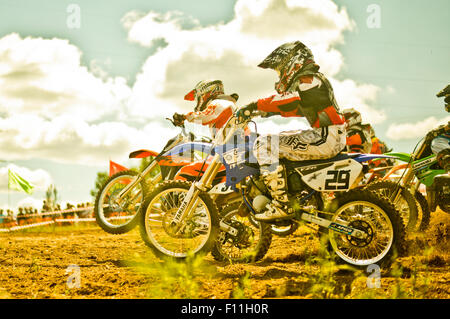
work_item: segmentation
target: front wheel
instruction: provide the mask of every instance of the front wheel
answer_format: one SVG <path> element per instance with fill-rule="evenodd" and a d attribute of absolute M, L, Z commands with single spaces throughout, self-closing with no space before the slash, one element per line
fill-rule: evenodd
<path fill-rule="evenodd" d="M 407 230 L 413 232 L 419 230 L 418 219 L 418 210 L 417 203 L 413 195 L 405 188 L 401 188 L 399 196 L 397 200 L 393 203 L 396 209 L 398 210 Z M 392 200 L 393 195 L 395 194 L 399 186 L 397 183 L 389 180 L 382 180 L 371 183 L 366 186 L 367 189 L 374 191 Z"/>
<path fill-rule="evenodd" d="M 271 229 L 269 224 L 256 221 L 254 223 L 250 220 L 251 216 L 243 217 L 239 216 L 238 211 L 241 202 L 235 202 L 225 207 L 221 212 L 221 221 L 237 230 L 237 234 L 232 235 L 224 231 L 220 231 L 218 238 L 211 251 L 214 258 L 219 261 L 226 261 L 234 263 L 251 262 L 255 262 L 263 258 L 271 245 L 272 237 Z"/>
<path fill-rule="evenodd" d="M 388 267 L 393 262 L 395 255 L 402 255 L 405 250 L 405 232 L 404 225 L 393 205 L 385 198 L 375 193 L 365 189 L 360 190 L 353 190 L 343 194 L 337 198 L 338 206 L 332 217 L 332 221 L 341 224 L 346 225 L 361 230 L 365 234 L 364 238 L 356 238 L 333 230 L 329 230 L 329 240 L 333 251 L 340 259 L 354 266 L 363 267 L 376 263 L 380 266 Z"/>
<path fill-rule="evenodd" d="M 190 215 L 180 221 L 181 227 L 177 229 L 173 227 L 172 221 L 190 189 L 192 183 L 183 181 L 166 181 L 157 185 L 153 191 L 145 198 L 141 215 L 140 230 L 141 237 L 145 243 L 154 253 L 158 257 L 162 259 L 167 259 L 178 260 L 197 255 L 202 255 L 209 252 L 217 237 L 219 226 L 219 219 L 216 205 L 208 194 L 203 192 L 198 193 L 198 197 Z"/>
<path fill-rule="evenodd" d="M 112 175 L 103 185 L 97 195 L 94 208 L 94 213 L 97 224 L 105 231 L 112 234 L 122 234 L 130 231 L 138 224 L 138 213 L 142 204 L 144 195 L 147 187 L 144 181 L 138 183 L 125 195 L 121 197 L 119 195 L 123 189 L 135 179 L 138 173 L 131 170 L 127 170 Z"/>

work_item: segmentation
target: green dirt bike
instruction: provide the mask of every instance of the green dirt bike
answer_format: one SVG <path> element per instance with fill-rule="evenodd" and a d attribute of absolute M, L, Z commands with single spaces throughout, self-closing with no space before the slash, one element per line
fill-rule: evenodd
<path fill-rule="evenodd" d="M 394 157 L 404 163 L 393 167 L 382 179 L 368 184 L 367 188 L 381 193 L 390 198 L 393 203 L 400 206 L 402 201 L 407 201 L 410 208 L 409 214 L 402 214 L 405 224 L 410 231 L 423 231 L 427 229 L 430 219 L 430 212 L 435 211 L 438 206 L 444 211 L 450 213 L 450 180 L 448 174 L 438 163 L 436 154 L 431 151 L 431 142 L 438 136 L 445 134 L 446 130 L 445 126 L 442 126 L 429 132 L 420 145 L 412 154 L 391 152 L 386 154 Z M 392 180 L 392 176 L 397 172 L 403 172 L 397 182 Z M 426 197 L 418 190 L 421 184 L 425 185 L 426 189 Z M 443 92 L 446 90 L 450 91 L 449 86 L 437 94 L 438 97 L 443 96 Z M 419 205 L 417 211 L 410 207 Z"/>

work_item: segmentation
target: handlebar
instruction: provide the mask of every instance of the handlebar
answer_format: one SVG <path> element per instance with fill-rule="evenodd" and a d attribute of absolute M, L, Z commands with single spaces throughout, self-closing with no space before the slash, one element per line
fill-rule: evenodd
<path fill-rule="evenodd" d="M 184 122 L 177 123 L 172 119 L 168 118 L 164 118 L 167 120 L 171 122 L 173 126 L 178 127 L 184 128 L 185 126 L 184 127 Z"/>
<path fill-rule="evenodd" d="M 195 134 L 191 132 L 187 132 L 185 127 L 184 122 L 181 122 L 177 123 L 173 120 L 169 118 L 166 118 L 166 120 L 170 121 L 175 127 L 179 127 L 181 128 L 181 132 L 183 136 L 188 137 L 190 141 L 196 141 L 196 136 L 195 135 Z M 212 139 L 206 136 L 201 136 L 201 137 L 197 139 L 197 141 L 209 143 L 213 142 L 212 141 Z"/>

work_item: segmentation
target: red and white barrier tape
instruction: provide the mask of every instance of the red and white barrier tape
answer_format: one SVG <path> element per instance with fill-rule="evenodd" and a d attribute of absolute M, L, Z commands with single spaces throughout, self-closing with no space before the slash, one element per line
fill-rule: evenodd
<path fill-rule="evenodd" d="M 0 232 L 10 232 L 23 229 L 41 226 L 53 224 L 56 222 L 58 223 L 67 222 L 71 223 L 76 222 L 95 222 L 95 218 L 67 218 L 69 219 L 61 218 L 57 218 L 57 219 L 30 224 L 17 226 L 13 226 L 9 228 L 0 228 Z M 93 207 L 82 207 L 77 208 L 48 212 L 44 212 L 40 214 L 21 215 L 19 218 L 27 219 L 31 217 L 42 217 L 52 215 L 57 215 L 66 214 L 74 212 L 78 212 L 83 211 L 83 212 L 92 211 Z"/>
<path fill-rule="evenodd" d="M 91 222 L 95 222 L 97 220 L 94 218 L 57 218 L 52 220 L 40 222 L 32 224 L 23 225 L 10 227 L 11 228 L 0 228 L 0 232 L 10 232 L 18 230 L 41 226 L 57 223 Z M 92 206 L 87 208 L 81 208 L 48 212 L 40 214 L 25 215 L 21 218 L 27 219 L 34 216 L 43 217 L 44 215 L 48 215 L 65 214 L 73 212 L 81 211 L 85 211 L 92 210 Z M 129 219 L 134 216 L 117 216 L 109 217 L 108 220 L 112 220 Z"/>
<path fill-rule="evenodd" d="M 55 215 L 60 214 L 64 214 L 74 212 L 85 211 L 89 211 L 93 210 L 93 207 L 80 207 L 78 208 L 74 208 L 62 210 L 48 212 L 44 212 L 37 214 L 33 214 L 21 215 L 27 218 L 30 217 L 39 217 Z"/>

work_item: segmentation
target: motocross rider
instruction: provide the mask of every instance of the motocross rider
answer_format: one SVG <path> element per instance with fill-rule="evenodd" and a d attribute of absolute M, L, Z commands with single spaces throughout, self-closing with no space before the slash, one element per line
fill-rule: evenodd
<path fill-rule="evenodd" d="M 369 131 L 367 131 L 362 123 L 362 118 L 360 113 L 353 108 L 349 108 L 342 111 L 347 125 L 346 129 L 347 131 L 347 136 L 346 140 L 347 146 L 347 151 L 357 153 L 370 153 L 372 148 L 372 143 Z"/>
<path fill-rule="evenodd" d="M 372 126 L 368 123 L 364 124 L 362 124 L 362 128 L 367 132 L 370 137 L 372 145 L 370 152 L 372 154 L 383 154 L 385 153 L 393 151 L 387 147 L 386 143 L 380 140 L 375 134 L 375 132 Z M 385 166 L 390 166 L 394 165 L 394 161 L 391 159 L 378 159 L 380 160 L 375 160 L 369 161 L 369 168 Z"/>
<path fill-rule="evenodd" d="M 174 124 L 180 124 L 184 122 L 184 120 L 195 123 L 199 123 L 210 127 L 212 136 L 213 138 L 215 136 L 216 130 L 220 129 L 234 112 L 236 107 L 235 104 L 238 98 L 238 94 L 226 95 L 224 93 L 224 87 L 222 81 L 218 80 L 205 80 L 198 82 L 194 89 L 185 95 L 184 99 L 190 101 L 196 101 L 196 105 L 193 112 L 185 114 L 174 113 L 173 118 Z"/>
<path fill-rule="evenodd" d="M 320 66 L 315 63 L 313 55 L 309 48 L 299 41 L 282 44 L 271 53 L 257 66 L 266 69 L 273 69 L 278 73 L 279 80 L 275 85 L 276 94 L 253 102 L 241 108 L 237 113 L 238 118 L 246 118 L 251 112 L 256 110 L 286 117 L 306 117 L 312 129 L 279 132 L 279 134 L 263 135 L 259 136 L 255 142 L 253 151 L 260 166 L 261 175 L 273 199 L 267 206 L 265 210 L 255 216 L 257 220 L 268 221 L 281 218 L 289 218 L 292 212 L 288 207 L 288 200 L 284 167 L 278 163 L 279 158 L 296 161 L 331 158 L 339 153 L 345 148 L 346 142 L 345 119 L 340 113 L 331 85 L 328 80 L 319 70 Z"/>
<path fill-rule="evenodd" d="M 432 152 L 437 155 L 437 159 L 439 164 L 442 168 L 448 172 L 450 171 L 450 122 L 445 125 L 443 125 L 436 129 L 428 133 L 429 137 L 432 138 L 431 147 Z M 445 108 L 447 112 L 450 112 L 450 83 L 442 90 L 437 94 L 437 97 L 445 97 Z"/>

